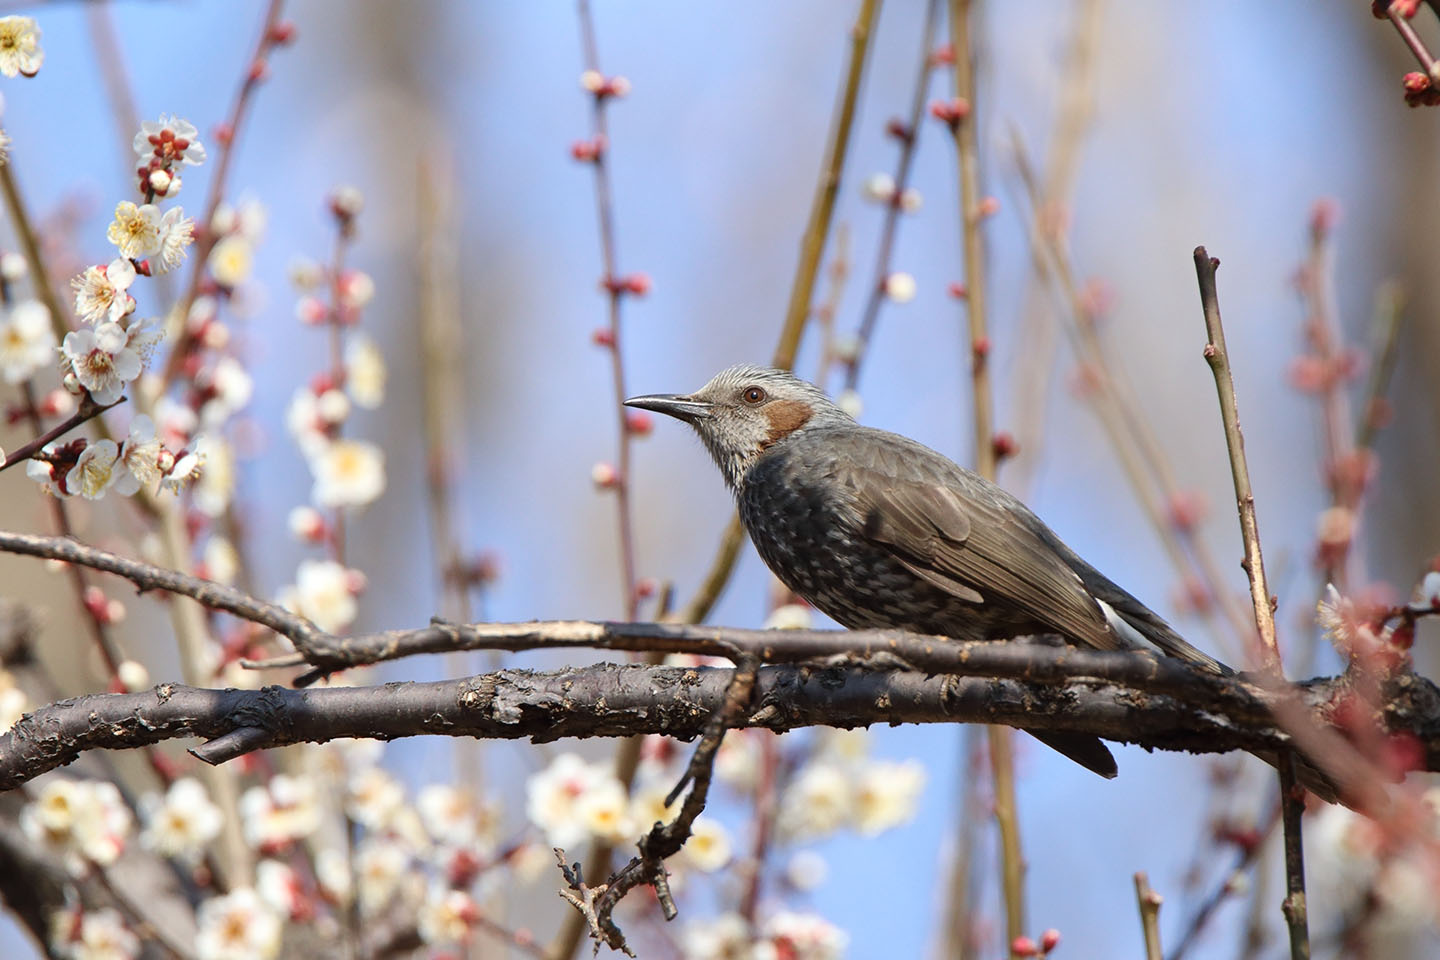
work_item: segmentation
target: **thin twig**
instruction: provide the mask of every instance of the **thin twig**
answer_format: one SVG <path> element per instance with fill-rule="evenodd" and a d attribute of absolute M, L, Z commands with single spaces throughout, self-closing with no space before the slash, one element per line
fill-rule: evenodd
<path fill-rule="evenodd" d="M 8 453 L 0 450 L 0 472 L 37 455 L 46 445 L 125 400 L 124 396 L 109 404 L 97 404 L 87 392 L 74 413 L 64 421 L 37 437 Z"/>
<path fill-rule="evenodd" d="M 188 317 L 190 309 L 200 290 L 210 251 L 218 239 L 210 226 L 223 199 L 242 121 L 255 92 L 263 81 L 267 70 L 267 54 L 276 45 L 277 30 L 285 0 L 270 0 L 253 53 L 245 62 L 242 79 L 225 124 L 226 135 L 220 139 L 203 213 L 197 222 L 205 228 L 197 232 L 193 250 L 190 255 L 192 266 L 185 292 L 176 306 L 177 316 Z M 168 355 L 161 382 L 167 387 L 180 375 L 185 359 L 193 344 L 193 334 L 188 325 L 183 325 L 179 340 Z"/>
<path fill-rule="evenodd" d="M 900 142 L 893 181 L 893 191 L 887 202 L 879 239 L 874 272 L 856 337 L 856 352 L 847 365 L 844 386 L 846 390 L 857 390 L 861 366 L 877 324 L 881 307 L 886 299 L 886 280 L 890 273 L 892 256 L 912 164 L 919 138 L 931 74 L 934 68 L 934 50 L 939 10 L 939 0 L 927 0 L 910 109 L 903 129 L 893 132 Z"/>
<path fill-rule="evenodd" d="M 1245 553 L 1243 564 L 1250 581 L 1255 620 L 1269 671 L 1277 682 L 1283 679 L 1273 608 L 1265 573 L 1254 503 L 1218 301 L 1215 275 L 1220 261 L 1211 258 L 1203 246 L 1195 249 L 1194 258 L 1208 340 L 1203 353 L 1214 375 L 1229 454 Z M 1287 893 L 1283 910 L 1289 932 L 1292 960 L 1306 960 L 1310 957 L 1300 818 L 1304 808 L 1303 793 L 1297 787 L 1294 753 L 1286 749 L 1278 757 L 1287 882 Z"/>
<path fill-rule="evenodd" d="M 627 398 L 622 342 L 622 301 L 628 292 L 619 271 L 613 188 L 609 172 L 609 159 L 612 148 L 608 126 L 607 107 L 614 94 L 607 82 L 591 92 L 591 132 L 595 150 L 592 165 L 603 272 L 602 287 L 607 297 L 607 319 L 614 403 L 618 425 L 616 479 L 614 489 L 617 507 L 622 603 L 627 619 L 635 619 L 638 601 L 631 498 L 631 434 L 623 401 Z M 601 76 L 597 39 L 589 0 L 577 0 L 585 71 Z"/>
<path fill-rule="evenodd" d="M 830 135 L 807 225 L 801 241 L 801 251 L 782 329 L 772 359 L 772 367 L 792 369 L 810 310 L 820 264 L 832 222 L 836 196 L 843 177 L 860 87 L 882 0 L 863 0 L 850 34 L 850 44 L 841 92 L 831 124 Z M 681 620 L 697 624 L 705 619 L 727 584 L 745 537 L 738 513 L 732 515 L 710 567 L 696 596 L 685 606 Z"/>
<path fill-rule="evenodd" d="M 1415 57 L 1422 70 L 1431 80 L 1432 84 L 1440 84 L 1440 65 L 1410 23 L 1399 10 L 1397 4 L 1390 2 L 1385 11 L 1386 17 L 1392 24 L 1407 47 Z"/>
<path fill-rule="evenodd" d="M 1146 949 L 1146 960 L 1159 960 L 1163 959 L 1158 919 L 1159 911 L 1164 899 L 1151 888 L 1146 873 L 1141 871 L 1134 874 L 1134 883 Z"/>
<path fill-rule="evenodd" d="M 641 884 L 652 885 L 667 922 L 679 913 L 666 880 L 665 860 L 680 850 L 689 837 L 695 820 L 705 808 L 716 754 L 727 730 L 740 722 L 746 713 L 754 690 L 759 664 L 753 657 L 741 656 L 726 686 L 722 705 L 710 719 L 681 780 L 666 798 L 667 807 L 689 788 L 674 820 L 668 823 L 657 822 L 639 842 L 640 853 L 596 891 L 598 897 L 585 897 L 581 882 L 567 870 L 566 877 L 583 899 L 579 900 L 562 892 L 562 896 L 577 907 L 595 939 L 632 956 L 623 934 L 613 920 L 613 910 L 628 891 Z"/>
<path fill-rule="evenodd" d="M 1266 820 L 1256 831 L 1254 839 L 1242 846 L 1235 865 L 1227 870 L 1222 880 L 1195 912 L 1168 960 L 1182 960 L 1192 946 L 1197 943 L 1201 934 L 1222 903 L 1234 895 L 1233 878 L 1251 870 L 1266 847 L 1266 842 L 1281 819 L 1281 805 L 1278 800 L 1269 807 L 1271 811 Z"/>
<path fill-rule="evenodd" d="M 972 394 L 972 416 L 975 471 L 987 479 L 995 480 L 997 464 L 992 394 L 989 371 L 991 344 L 987 323 L 987 282 L 984 259 L 976 101 L 972 0 L 950 0 L 949 7 L 955 98 L 965 105 L 965 115 L 951 124 L 958 157 L 961 221 Z M 993 726 L 988 730 L 993 788 L 995 793 L 994 814 L 1000 837 L 1002 887 L 1005 895 L 1007 943 L 1014 943 L 1025 931 L 1024 865 L 1015 792 L 1013 751 L 1009 729 Z"/>
<path fill-rule="evenodd" d="M 1130 392 L 1104 348 L 1092 318 L 1088 317 L 1074 270 L 1062 238 L 1039 220 L 1042 199 L 1038 183 L 1018 132 L 1012 136 L 1016 165 L 1032 208 L 1031 232 L 1032 254 L 1041 264 L 1068 308 L 1066 330 L 1095 387 L 1092 406 L 1131 487 L 1176 572 L 1184 580 L 1202 585 L 1211 603 L 1196 608 L 1201 618 L 1212 623 L 1212 604 L 1226 616 L 1236 640 L 1243 649 L 1253 635 L 1253 627 L 1238 599 L 1230 592 L 1214 556 L 1196 524 L 1178 523 L 1165 504 L 1178 502 L 1183 493 L 1177 476 L 1157 437 L 1141 413 L 1141 405 L 1128 397 Z"/>

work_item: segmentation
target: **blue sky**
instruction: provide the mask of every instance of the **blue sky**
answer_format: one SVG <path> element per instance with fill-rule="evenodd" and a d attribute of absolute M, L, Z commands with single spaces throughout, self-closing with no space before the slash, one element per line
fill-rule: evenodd
<path fill-rule="evenodd" d="M 295 323 L 283 268 L 295 255 L 324 256 L 331 243 L 323 198 L 334 184 L 356 183 L 368 196 L 353 262 L 375 275 L 379 293 L 364 323 L 384 347 L 392 372 L 391 400 L 358 428 L 387 447 L 391 491 L 354 524 L 352 546 L 371 579 L 360 628 L 420 625 L 437 607 L 424 517 L 416 292 L 415 179 L 427 155 L 448 154 L 456 170 L 467 388 L 461 504 L 465 542 L 501 552 L 506 572 L 490 601 L 495 619 L 619 616 L 612 503 L 590 490 L 590 464 L 614 456 L 607 359 L 588 342 L 603 316 L 590 174 L 567 151 L 588 130 L 572 4 L 293 3 L 298 45 L 279 52 L 244 130 L 231 184 L 270 208 L 255 310 L 242 335 L 259 373 L 252 414 L 267 441 L 245 471 L 260 583 L 269 591 L 288 581 L 302 552 L 285 537 L 285 511 L 305 498 L 310 480 L 282 425 L 290 393 L 325 361 L 322 337 Z M 1406 118 L 1395 86 L 1356 37 L 1375 28 L 1364 4 L 1248 3 L 1166 5 L 1120 0 L 1106 5 L 1094 127 L 1085 145 L 1073 213 L 1075 258 L 1083 275 L 1104 277 L 1117 295 L 1106 333 L 1183 476 L 1217 508 L 1205 531 L 1227 563 L 1240 557 L 1194 286 L 1189 250 L 1201 242 L 1224 261 L 1221 285 L 1267 542 L 1296 599 L 1281 611 L 1302 617 L 1311 597 L 1306 558 L 1318 502 L 1312 408 L 1282 381 L 1301 315 L 1287 278 L 1303 251 L 1305 218 L 1317 197 L 1336 197 L 1344 210 L 1342 313 L 1358 327 L 1389 251 L 1359 239 L 1382 231 L 1394 199 L 1374 180 L 1384 131 Z M 852 4 L 821 0 L 703 5 L 598 0 L 597 21 L 603 68 L 631 79 L 634 93 L 611 111 L 621 269 L 649 272 L 655 291 L 626 307 L 625 355 L 631 393 L 693 389 L 727 363 L 768 358 L 781 320 L 839 75 Z M 1130 873 L 1143 868 L 1167 895 L 1166 932 L 1178 922 L 1180 876 L 1202 829 L 1205 759 L 1119 749 L 1121 779 L 1106 783 L 1023 740 L 1021 799 L 1034 929 L 1061 928 L 1066 956 L 1139 955 Z M 959 312 L 944 290 L 960 276 L 953 151 L 937 127 L 926 125 L 914 172 L 925 206 L 903 222 L 894 264 L 918 279 L 915 301 L 886 308 L 864 382 L 865 422 L 910 434 L 964 461 L 970 445 Z M 2 84 L 16 172 L 36 210 L 79 196 L 89 214 L 77 237 L 86 260 L 105 257 L 103 222 L 128 185 L 81 3 L 39 6 L 47 59 L 39 78 Z M 958 729 L 877 730 L 878 752 L 924 759 L 931 779 L 916 823 L 876 839 L 844 838 L 826 846 L 832 876 L 813 904 L 852 932 L 852 956 L 924 956 L 931 943 L 956 795 Z M 987 22 L 981 109 L 986 186 L 1003 204 L 987 231 L 1002 427 L 1031 348 L 1015 335 L 1028 275 L 1016 180 L 1003 146 L 1011 123 L 1043 154 L 1070 20 L 1068 5 L 1022 2 Z M 1168 610 L 1173 579 L 1089 412 L 1069 394 L 1070 362 L 1055 369 L 1045 459 L 1028 500 L 1079 553 L 1158 609 Z M 142 118 L 175 112 L 209 132 L 227 109 L 264 5 L 232 3 L 114 3 L 113 12 Z M 727 496 L 701 448 L 677 425 L 664 423 L 635 449 L 640 574 L 673 579 L 682 598 L 694 590 L 727 515 Z M 837 322 L 852 329 L 863 301 L 881 211 L 859 197 L 862 177 L 894 163 L 882 125 L 906 106 L 922 4 L 892 1 L 883 12 L 837 217 L 853 236 L 855 271 Z M 750 627 L 765 617 L 767 575 L 750 549 L 713 620 Z M 444 768 L 450 744 L 418 740 L 392 747 L 390 757 L 418 778 Z M 416 660 L 386 671 L 395 678 L 436 677 L 439 664 Z M 1222 934 L 1196 956 L 1227 956 L 1234 938 Z M 497 769 L 519 771 L 513 747 L 500 747 Z M 198 207 L 204 176 L 194 177 L 181 201 Z M 815 369 L 812 339 L 798 369 Z"/>

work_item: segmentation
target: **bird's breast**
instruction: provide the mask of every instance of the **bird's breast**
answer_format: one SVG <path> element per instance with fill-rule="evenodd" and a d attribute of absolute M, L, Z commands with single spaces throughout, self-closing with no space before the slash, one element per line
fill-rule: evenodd
<path fill-rule="evenodd" d="M 991 632 L 985 620 L 989 612 L 935 587 L 906 568 L 889 550 L 864 536 L 865 519 L 855 505 L 852 493 L 821 464 L 792 462 L 784 456 L 763 457 L 748 473 L 737 498 L 741 519 L 762 559 L 783 584 L 837 622 L 849 628 L 897 628 L 943 634 L 960 639 L 979 639 Z"/>

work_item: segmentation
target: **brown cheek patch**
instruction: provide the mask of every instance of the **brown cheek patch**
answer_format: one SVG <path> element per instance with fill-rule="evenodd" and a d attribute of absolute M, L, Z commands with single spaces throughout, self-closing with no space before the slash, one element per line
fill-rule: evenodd
<path fill-rule="evenodd" d="M 762 446 L 767 448 L 804 426 L 811 418 L 812 412 L 808 404 L 794 400 L 775 401 L 764 408 L 764 413 L 769 422 L 770 431 Z"/>

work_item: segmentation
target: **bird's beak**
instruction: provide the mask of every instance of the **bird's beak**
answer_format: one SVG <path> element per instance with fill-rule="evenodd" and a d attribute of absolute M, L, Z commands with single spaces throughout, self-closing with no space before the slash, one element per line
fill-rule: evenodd
<path fill-rule="evenodd" d="M 633 397 L 624 401 L 624 405 L 660 413 L 693 424 L 712 417 L 712 403 L 697 400 L 691 396 L 667 394 L 657 394 Z"/>

